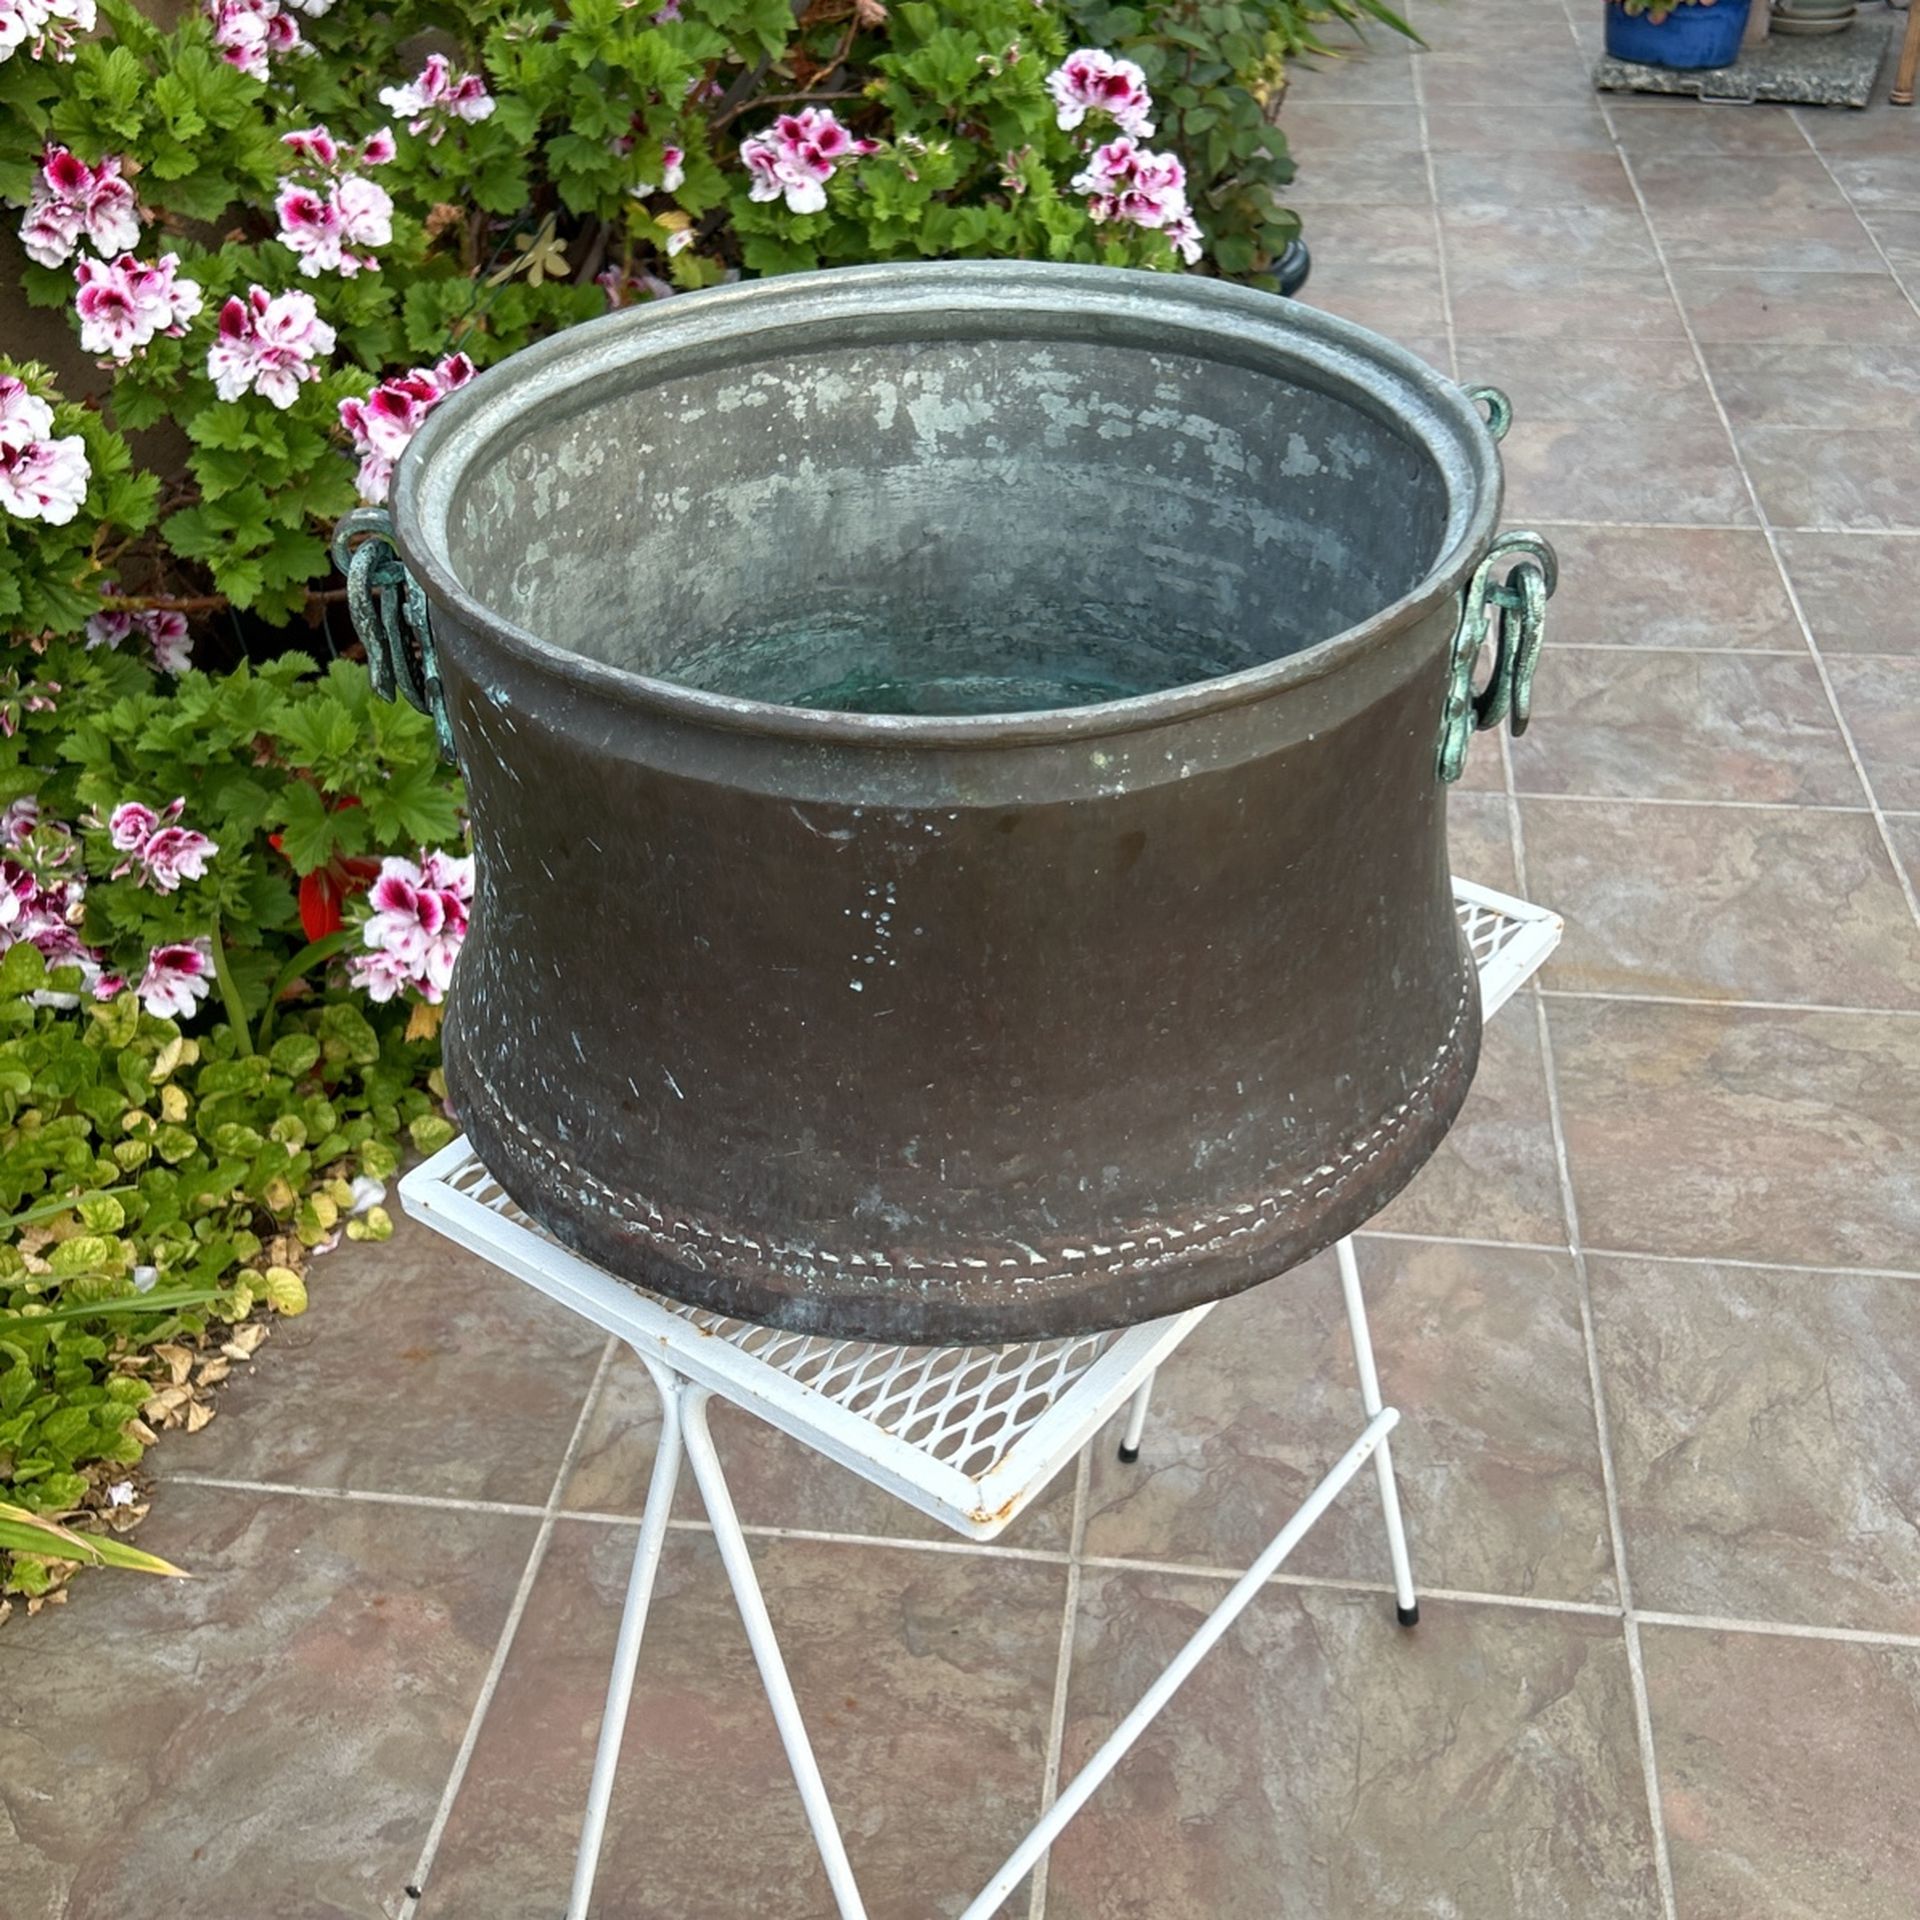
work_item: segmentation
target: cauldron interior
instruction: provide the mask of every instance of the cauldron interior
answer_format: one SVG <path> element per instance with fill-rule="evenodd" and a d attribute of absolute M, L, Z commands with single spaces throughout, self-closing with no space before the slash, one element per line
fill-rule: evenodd
<path fill-rule="evenodd" d="M 739 343 L 654 367 L 641 360 L 521 419 L 469 467 L 447 526 L 450 568 L 476 599 L 548 643 L 627 671 L 738 699 L 859 712 L 954 715 L 1061 708 L 1148 694 L 1270 663 L 1343 632 L 1415 589 L 1449 540 L 1447 488 L 1428 451 L 1364 388 L 1268 347 L 1229 361 L 1153 337 L 1075 336 L 1056 316 L 1021 334 L 983 338 L 927 321 L 913 339 Z"/>

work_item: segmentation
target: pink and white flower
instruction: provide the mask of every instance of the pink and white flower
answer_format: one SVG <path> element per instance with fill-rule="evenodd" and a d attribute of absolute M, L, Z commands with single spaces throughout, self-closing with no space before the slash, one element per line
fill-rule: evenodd
<path fill-rule="evenodd" d="M 31 797 L 10 804 L 0 822 L 0 839 L 13 853 L 0 859 L 0 954 L 23 942 L 38 948 L 49 967 L 78 966 L 84 988 L 98 998 L 111 998 L 125 983 L 103 972 L 103 957 L 83 942 L 79 930 L 84 917 L 85 876 L 62 871 L 76 851 L 71 830 L 58 822 L 42 822 L 37 802 Z M 31 996 L 35 1005 L 77 1005 L 77 996 L 43 988 Z"/>
<path fill-rule="evenodd" d="M 71 61 L 76 39 L 94 31 L 97 13 L 96 0 L 0 0 L 0 63 L 25 45 L 29 58 L 39 59 L 50 50 L 57 61 Z"/>
<path fill-rule="evenodd" d="M 136 801 L 126 801 L 116 807 L 109 816 L 108 827 L 112 845 L 121 852 L 138 852 L 160 825 L 159 817 L 152 809 Z"/>
<path fill-rule="evenodd" d="M 36 795 L 25 795 L 11 802 L 0 814 L 0 845 L 16 849 L 25 844 L 39 826 L 41 819 L 39 802 Z"/>
<path fill-rule="evenodd" d="M 384 188 L 360 175 L 348 174 L 320 187 L 285 181 L 275 203 L 281 229 L 280 238 L 299 258 L 300 272 L 309 276 L 335 271 L 347 278 L 379 265 L 372 253 L 354 250 L 387 245 L 391 241 L 393 201 Z"/>
<path fill-rule="evenodd" d="M 385 858 L 367 896 L 373 911 L 362 927 L 362 940 L 369 951 L 352 956 L 349 976 L 377 1002 L 387 1002 L 409 986 L 434 1005 L 444 998 L 467 930 L 474 882 L 474 861 L 435 850 L 424 854 L 419 864 L 397 857 Z"/>
<path fill-rule="evenodd" d="M 1104 112 L 1114 120 L 1123 134 L 1140 141 L 1154 134 L 1153 106 L 1144 71 L 1138 64 L 1099 49 L 1083 48 L 1071 53 L 1046 79 L 1047 88 L 1056 105 L 1057 126 L 1066 131 L 1080 127 L 1089 111 Z"/>
<path fill-rule="evenodd" d="M 448 355 L 431 368 L 417 368 L 378 385 L 364 398 L 341 401 L 338 414 L 362 460 L 356 481 L 362 501 L 376 505 L 386 500 L 395 461 L 432 408 L 449 393 L 466 384 L 474 375 L 473 363 L 464 353 Z"/>
<path fill-rule="evenodd" d="M 221 399 L 232 401 L 253 390 L 282 410 L 291 406 L 302 383 L 320 378 L 318 361 L 333 351 L 336 336 L 333 327 L 319 318 L 313 296 L 299 289 L 272 296 L 256 283 L 245 298 L 232 296 L 219 314 L 217 337 L 208 354 L 207 370 Z"/>
<path fill-rule="evenodd" d="M 83 349 L 125 363 L 159 334 L 183 335 L 188 321 L 201 310 L 202 294 L 198 283 L 178 277 L 179 256 L 168 252 L 152 265 L 143 264 L 128 251 L 109 263 L 83 255 L 74 272 L 79 291 L 76 300 Z"/>
<path fill-rule="evenodd" d="M 103 609 L 90 617 L 86 624 L 86 648 L 115 650 L 135 634 L 145 642 L 149 661 L 158 670 L 176 674 L 186 671 L 191 663 L 191 643 L 186 616 L 175 609 Z"/>
<path fill-rule="evenodd" d="M 17 377 L 0 375 L 0 510 L 22 519 L 43 521 L 51 526 L 70 523 L 84 503 L 91 470 L 81 435 L 55 436 L 51 404 L 33 395 Z"/>
<path fill-rule="evenodd" d="M 407 121 L 409 133 L 417 136 L 431 129 L 430 144 L 438 144 L 454 118 L 475 124 L 493 114 L 495 103 L 478 73 L 456 73 L 445 54 L 431 53 L 418 77 L 405 85 L 382 89 L 378 97 L 395 115 Z"/>
<path fill-rule="evenodd" d="M 250 77 L 264 81 L 270 76 L 269 56 L 287 54 L 303 44 L 297 20 L 275 0 L 206 0 L 206 13 L 212 22 L 214 42 L 225 61 Z"/>
<path fill-rule="evenodd" d="M 668 298 L 678 291 L 671 283 L 648 271 L 631 271 L 612 265 L 594 277 L 606 295 L 610 308 L 616 309 L 645 300 Z M 670 239 L 669 251 L 676 251 Z"/>
<path fill-rule="evenodd" d="M 637 181 L 628 187 L 627 192 L 635 198 L 646 199 L 658 191 L 676 192 L 685 182 L 685 151 L 678 146 L 665 145 L 661 154 L 661 180 L 657 183 L 647 180 Z M 644 128 L 644 116 L 635 114 L 629 133 L 612 138 L 608 144 L 610 152 L 620 157 L 626 157 L 634 151 Z"/>
<path fill-rule="evenodd" d="M 1193 215 L 1188 211 L 1167 222 L 1161 230 L 1168 241 L 1188 265 L 1197 264 L 1203 256 L 1203 236 Z"/>
<path fill-rule="evenodd" d="M 842 163 L 878 150 L 879 141 L 852 135 L 829 109 L 807 108 L 798 114 L 782 114 L 770 127 L 744 140 L 739 155 L 752 177 L 749 197 L 756 202 L 784 198 L 790 212 L 809 215 L 826 208 L 825 187 Z"/>
<path fill-rule="evenodd" d="M 113 879 L 136 872 L 136 884 L 151 884 L 158 894 L 177 892 L 182 881 L 205 878 L 206 863 L 219 852 L 219 846 L 204 834 L 177 825 L 185 806 L 184 797 L 178 797 L 158 814 L 140 802 L 126 801 L 114 809 L 107 822 L 110 839 L 115 849 L 129 856 L 112 871 Z"/>
<path fill-rule="evenodd" d="M 109 155 L 92 167 L 62 146 L 48 147 L 31 188 L 28 207 L 20 229 L 24 251 L 38 264 L 52 268 L 65 264 L 83 237 L 99 255 L 108 256 L 137 247 L 141 235 L 133 189 L 122 176 L 123 160 Z"/>
<path fill-rule="evenodd" d="M 174 609 L 153 609 L 136 616 L 147 639 L 151 663 L 157 670 L 175 675 L 184 673 L 190 669 L 192 645 L 186 615 Z"/>
<path fill-rule="evenodd" d="M 322 168 L 331 169 L 337 164 L 339 153 L 338 144 L 324 124 L 317 124 L 311 128 L 289 131 L 281 136 L 281 143 L 299 156 Z"/>
<path fill-rule="evenodd" d="M 1097 223 L 1113 220 L 1161 232 L 1189 263 L 1200 258 L 1202 238 L 1187 199 L 1185 168 L 1175 155 L 1146 151 L 1124 136 L 1094 150 L 1085 169 L 1072 180 L 1073 189 L 1088 196 L 1088 214 Z"/>
<path fill-rule="evenodd" d="M 214 970 L 210 938 L 202 935 L 190 941 L 156 946 L 150 950 L 147 966 L 137 989 L 143 1009 L 153 1017 L 179 1019 L 190 1017 L 209 994 Z"/>
<path fill-rule="evenodd" d="M 176 892 L 183 880 L 198 880 L 205 877 L 206 861 L 218 853 L 218 846 L 205 835 L 176 826 L 163 826 L 151 835 L 138 855 L 156 893 Z"/>

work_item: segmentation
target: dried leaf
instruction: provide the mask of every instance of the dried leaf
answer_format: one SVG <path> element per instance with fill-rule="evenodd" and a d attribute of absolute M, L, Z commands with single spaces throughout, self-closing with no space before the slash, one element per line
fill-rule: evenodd
<path fill-rule="evenodd" d="M 267 1337 L 270 1330 L 266 1323 L 256 1322 L 234 1328 L 219 1351 L 231 1359 L 250 1359 Z"/>
<path fill-rule="evenodd" d="M 215 1409 L 211 1403 L 196 1400 L 187 1410 L 185 1422 L 186 1431 L 190 1434 L 199 1432 L 215 1418 Z"/>
<path fill-rule="evenodd" d="M 423 1001 L 415 1003 L 411 1011 L 405 1033 L 406 1040 L 410 1041 L 433 1038 L 439 1031 L 444 1017 L 445 1003 L 430 1004 Z"/>
<path fill-rule="evenodd" d="M 122 1432 L 137 1441 L 143 1446 L 150 1446 L 156 1443 L 158 1435 L 145 1421 L 139 1418 L 132 1418 L 123 1424 Z"/>
<path fill-rule="evenodd" d="M 200 1366 L 197 1377 L 197 1384 L 202 1387 L 215 1385 L 226 1379 L 230 1371 L 230 1362 L 223 1357 L 218 1356 L 205 1360 Z"/>
<path fill-rule="evenodd" d="M 169 1370 L 172 1384 L 178 1386 L 185 1382 L 194 1359 L 194 1354 L 189 1348 L 176 1342 L 159 1343 L 150 1351 L 165 1363 Z"/>
<path fill-rule="evenodd" d="M 141 1408 L 142 1417 L 151 1422 L 167 1423 L 170 1416 L 191 1399 L 189 1388 L 181 1385 L 171 1385 L 156 1392 Z"/>

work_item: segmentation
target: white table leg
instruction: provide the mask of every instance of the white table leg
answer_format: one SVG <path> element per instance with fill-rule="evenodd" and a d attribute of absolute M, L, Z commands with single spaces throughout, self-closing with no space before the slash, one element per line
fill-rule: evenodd
<path fill-rule="evenodd" d="M 661 1397 L 662 1425 L 620 1625 L 566 1920 L 587 1920 L 645 1625 L 677 1482 L 682 1454 L 682 1381 L 642 1358 Z"/>
<path fill-rule="evenodd" d="M 1336 1253 L 1364 1409 L 1370 1420 L 1382 1411 L 1382 1401 L 1363 1294 L 1351 1237 L 1338 1241 Z M 1397 1618 L 1404 1627 L 1418 1623 L 1419 1611 L 1389 1445 L 1383 1438 L 1374 1456 L 1394 1578 Z"/>
<path fill-rule="evenodd" d="M 1130 1403 L 1125 1430 L 1118 1452 L 1121 1462 L 1132 1464 L 1138 1459 L 1155 1378 L 1155 1373 L 1150 1373 L 1136 1391 Z"/>
<path fill-rule="evenodd" d="M 842 1920 L 865 1920 L 865 1911 L 773 1628 L 708 1426 L 706 1389 L 688 1386 L 684 1410 L 685 1445 L 788 1758 Z"/>

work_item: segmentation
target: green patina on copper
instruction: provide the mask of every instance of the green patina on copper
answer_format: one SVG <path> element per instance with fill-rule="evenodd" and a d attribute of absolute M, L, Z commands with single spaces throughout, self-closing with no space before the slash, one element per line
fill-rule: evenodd
<path fill-rule="evenodd" d="M 457 757 L 447 715 L 424 591 L 400 560 L 391 540 L 391 519 L 385 507 L 365 507 L 349 513 L 338 523 L 332 545 L 333 559 L 346 576 L 349 612 L 356 633 L 366 647 L 370 679 L 377 693 L 388 701 L 400 696 L 433 720 L 440 756 L 451 764 Z"/>
<path fill-rule="evenodd" d="M 1551 545 L 1536 532 L 1512 531 L 1495 539 L 1462 596 L 1462 612 L 1455 638 L 1438 755 L 1438 776 L 1445 782 L 1457 780 L 1464 768 L 1470 735 L 1474 730 L 1490 730 L 1507 719 L 1515 736 L 1524 734 L 1530 721 L 1532 686 L 1544 637 L 1545 607 L 1557 584 L 1557 560 Z M 1476 693 L 1473 683 L 1475 665 L 1490 637 L 1496 646 L 1493 663 L 1486 685 Z M 1508 567 L 1503 577 L 1495 578 L 1502 565 Z"/>

